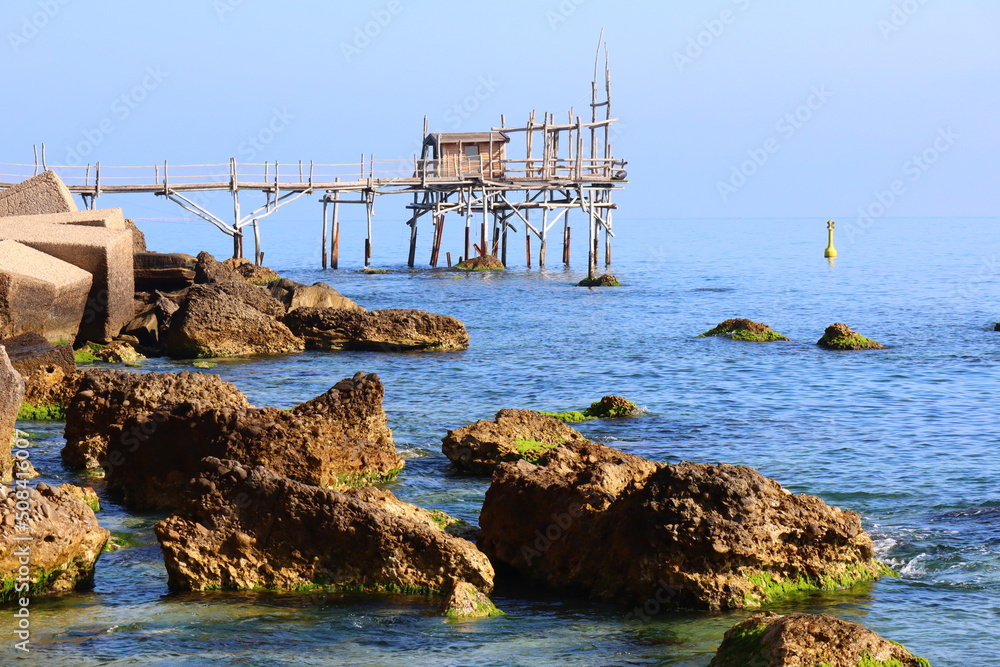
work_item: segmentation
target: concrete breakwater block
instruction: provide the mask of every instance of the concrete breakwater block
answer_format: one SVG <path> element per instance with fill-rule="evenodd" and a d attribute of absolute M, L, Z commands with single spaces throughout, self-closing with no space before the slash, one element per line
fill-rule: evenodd
<path fill-rule="evenodd" d="M 9 483 L 13 477 L 13 461 L 11 455 L 11 448 L 17 416 L 23 399 L 25 386 L 22 377 L 11 364 L 4 347 L 0 344 L 0 483 Z"/>
<path fill-rule="evenodd" d="M 77 338 L 97 342 L 109 342 L 133 316 L 134 279 L 133 274 L 132 233 L 128 230 L 110 229 L 69 224 L 35 224 L 29 227 L 16 222 L 12 223 L 0 218 L 0 240 L 13 240 L 64 261 L 88 272 L 94 277 Z"/>
<path fill-rule="evenodd" d="M 65 224 L 123 230 L 128 228 L 120 208 L 101 209 L 65 212 L 4 216 L 3 222 L 28 226 L 40 224 Z"/>
<path fill-rule="evenodd" d="M 49 170 L 0 192 L 0 217 L 9 216 L 72 212 L 78 209 L 68 189 L 54 172 Z"/>
<path fill-rule="evenodd" d="M 76 337 L 91 290 L 93 279 L 90 273 L 70 263 L 15 241 L 4 240 L 0 242 L 0 339 L 31 332 L 40 334 L 50 341 L 72 341 Z"/>

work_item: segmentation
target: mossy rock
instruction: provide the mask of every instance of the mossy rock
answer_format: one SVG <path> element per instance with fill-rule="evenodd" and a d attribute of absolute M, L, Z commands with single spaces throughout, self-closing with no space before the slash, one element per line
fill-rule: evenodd
<path fill-rule="evenodd" d="M 485 255 L 478 257 L 470 258 L 455 265 L 455 269 L 467 271 L 479 271 L 502 270 L 506 270 L 506 268 L 499 258 L 494 255 Z"/>
<path fill-rule="evenodd" d="M 994 331 L 1000 331 L 1000 322 L 997 322 L 994 328 Z"/>
<path fill-rule="evenodd" d="M 365 268 L 358 271 L 358 273 L 369 275 L 380 275 L 392 273 L 387 269 Z"/>
<path fill-rule="evenodd" d="M 394 481 L 404 467 L 400 466 L 385 473 L 374 472 L 358 473 L 340 473 L 336 475 L 336 479 L 335 488 L 356 487 L 362 487 L 388 483 Z"/>
<path fill-rule="evenodd" d="M 578 283 L 577 286 L 588 287 L 617 287 L 622 286 L 615 276 L 611 274 L 603 274 L 593 278 L 585 278 Z"/>
<path fill-rule="evenodd" d="M 721 322 L 715 327 L 699 335 L 698 337 L 727 336 L 734 340 L 755 342 L 789 341 L 787 337 L 775 331 L 767 324 L 755 322 L 746 318 L 732 318 Z"/>
<path fill-rule="evenodd" d="M 583 410 L 560 412 L 539 412 L 544 415 L 554 417 L 566 423 L 578 423 L 596 419 L 611 419 L 637 416 L 641 411 L 636 404 L 621 396 L 607 395 Z"/>
<path fill-rule="evenodd" d="M 820 667 L 931 667 L 926 659 L 914 655 L 903 646 L 879 635 L 863 625 L 827 615 L 798 613 L 783 615 L 767 612 L 754 615 L 728 630 L 709 667 L 777 667 L 797 665 L 809 665 Z"/>
<path fill-rule="evenodd" d="M 836 323 L 827 327 L 821 339 L 816 344 L 824 349 L 837 350 L 865 350 L 884 349 L 885 346 L 878 342 L 863 336 L 851 330 L 846 324 Z"/>

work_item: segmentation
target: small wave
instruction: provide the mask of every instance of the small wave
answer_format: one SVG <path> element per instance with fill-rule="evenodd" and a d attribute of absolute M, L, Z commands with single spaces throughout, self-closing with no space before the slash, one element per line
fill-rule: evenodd
<path fill-rule="evenodd" d="M 926 563 L 931 557 L 925 553 L 921 553 L 914 557 L 897 569 L 900 575 L 905 578 L 917 578 L 925 576 L 928 572 Z"/>

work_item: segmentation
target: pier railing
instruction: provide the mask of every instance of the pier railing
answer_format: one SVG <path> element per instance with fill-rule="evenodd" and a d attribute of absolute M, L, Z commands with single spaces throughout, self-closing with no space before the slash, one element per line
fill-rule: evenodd
<path fill-rule="evenodd" d="M 602 158 L 584 158 L 491 160 L 487 157 L 448 156 L 440 159 L 377 159 L 370 157 L 355 163 L 330 164 L 299 161 L 294 163 L 265 162 L 241 163 L 236 162 L 178 165 L 167 162 L 149 165 L 111 166 L 98 163 L 82 165 L 60 165 L 0 163 L 0 186 L 6 186 L 29 178 L 47 169 L 55 171 L 71 191 L 90 193 L 118 191 L 156 192 L 171 189 L 322 189 L 353 184 L 387 185 L 399 180 L 406 184 L 439 180 L 450 181 L 465 179 L 555 181 L 611 181 L 625 179 L 623 160 Z"/>

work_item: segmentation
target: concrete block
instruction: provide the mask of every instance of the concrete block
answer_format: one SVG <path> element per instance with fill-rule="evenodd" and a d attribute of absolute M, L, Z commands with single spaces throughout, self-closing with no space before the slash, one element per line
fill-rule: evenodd
<path fill-rule="evenodd" d="M 49 170 L 0 192 L 0 217 L 5 216 L 28 215 L 77 211 L 78 209 L 68 189 L 54 172 Z"/>
<path fill-rule="evenodd" d="M 14 240 L 74 265 L 92 274 L 93 282 L 77 339 L 103 343 L 111 341 L 134 315 L 133 238 L 129 230 L 110 229 L 68 224 L 36 224 L 28 228 L 21 224 L 9 224 L 0 217 L 0 240 Z"/>
<path fill-rule="evenodd" d="M 2 240 L 0 244 L 0 339 L 26 333 L 38 333 L 50 341 L 72 342 L 76 338 L 91 290 L 93 279 L 90 273 L 58 258 L 12 240 Z"/>
<path fill-rule="evenodd" d="M 109 208 L 105 209 L 88 210 L 67 212 L 5 216 L 3 222 L 9 224 L 17 224 L 29 227 L 39 224 L 66 224 L 124 230 L 128 228 L 120 208 Z"/>
<path fill-rule="evenodd" d="M 0 344 L 0 483 L 9 483 L 12 478 L 13 468 L 11 454 L 11 446 L 14 434 L 15 422 L 23 400 L 25 386 L 22 377 L 12 366 L 4 347 Z"/>

